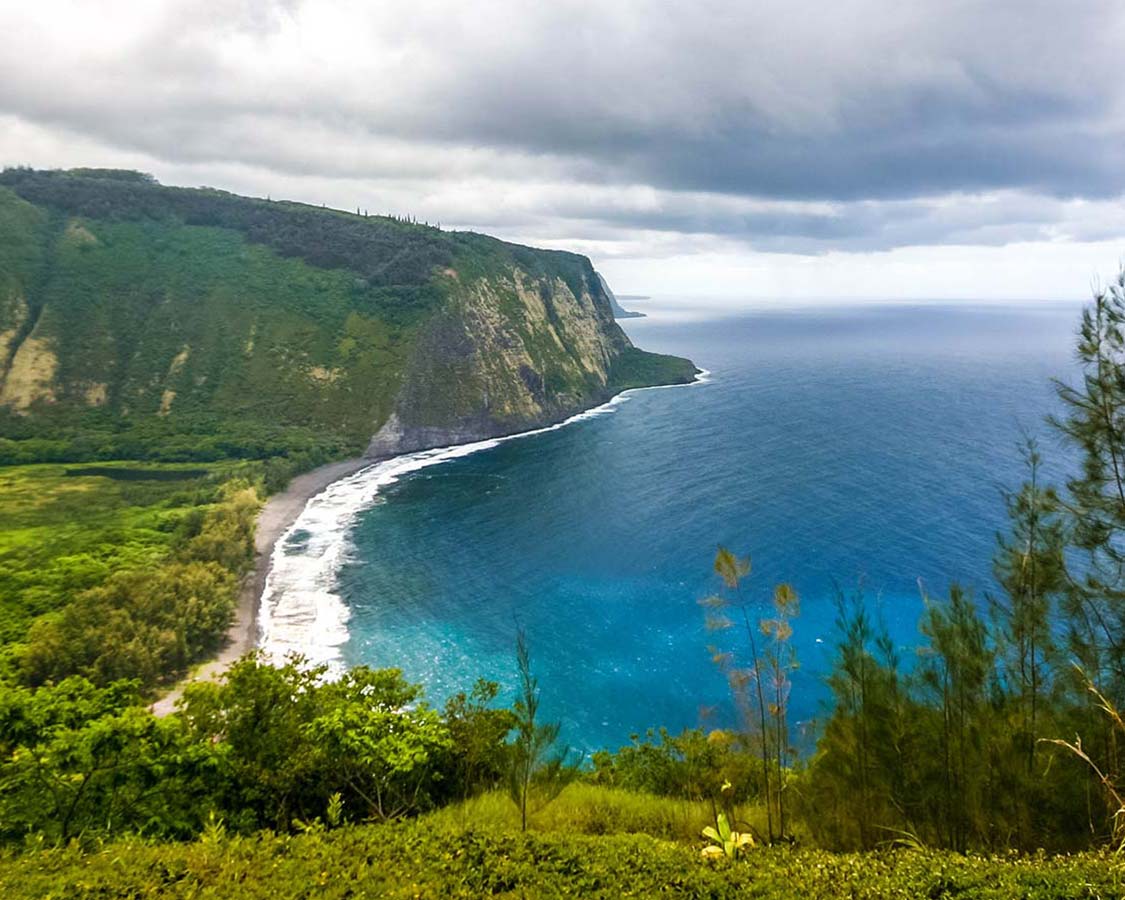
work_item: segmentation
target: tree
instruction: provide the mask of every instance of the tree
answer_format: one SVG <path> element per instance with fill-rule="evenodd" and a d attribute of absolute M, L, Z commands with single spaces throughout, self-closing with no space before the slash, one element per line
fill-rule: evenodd
<path fill-rule="evenodd" d="M 520 814 L 521 830 L 526 831 L 529 817 L 555 799 L 577 776 L 577 767 L 567 765 L 569 748 L 555 749 L 562 728 L 559 722 L 541 723 L 538 718 L 540 696 L 537 679 L 531 672 L 529 652 L 525 633 L 521 628 L 517 633 L 517 664 L 519 676 L 518 695 L 514 705 L 516 736 L 510 745 L 509 793 Z"/>
<path fill-rule="evenodd" d="M 727 595 L 718 594 L 705 598 L 701 603 L 707 610 L 707 628 L 713 631 L 724 631 L 735 627 L 727 612 L 735 611 L 742 623 L 750 656 L 750 667 L 738 665 L 738 655 L 711 647 L 713 659 L 726 675 L 736 702 L 747 725 L 748 737 L 756 729 L 761 761 L 762 788 L 767 817 L 767 842 L 775 839 L 774 808 L 780 804 L 780 780 L 775 788 L 771 765 L 774 748 L 780 746 L 780 739 L 772 738 L 769 722 L 773 715 L 766 699 L 764 681 L 767 674 L 767 661 L 758 648 L 757 630 L 752 623 L 749 603 L 743 592 L 742 584 L 752 570 L 750 557 L 738 557 L 721 545 L 715 556 L 714 571 L 720 576 Z M 784 589 L 787 599 L 793 590 L 783 585 L 779 590 Z M 778 809 L 778 819 L 783 818 Z"/>
<path fill-rule="evenodd" d="M 1019 490 L 1003 494 L 1010 524 L 1008 534 L 997 535 L 998 545 L 993 568 L 1003 596 L 990 598 L 1000 686 L 994 715 L 998 790 L 994 795 L 993 822 L 1004 822 L 1015 845 L 1025 850 L 1044 845 L 1048 837 L 1043 811 L 1059 800 L 1058 778 L 1052 787 L 1037 766 L 1041 746 L 1040 740 L 1059 720 L 1061 698 L 1055 694 L 1055 674 L 1060 660 L 1056 638 L 1059 632 L 1057 614 L 1068 585 L 1065 557 L 1066 535 L 1061 503 L 1054 488 L 1042 484 L 1041 459 L 1036 442 L 1028 437 L 1021 448 L 1028 476 Z"/>
<path fill-rule="evenodd" d="M 1056 382 L 1058 396 L 1066 409 L 1064 417 L 1050 420 L 1080 453 L 1080 473 L 1068 481 L 1068 509 L 1073 525 L 1073 545 L 1085 554 L 1085 576 L 1075 583 L 1068 599 L 1069 637 L 1070 648 L 1095 686 L 1119 705 L 1125 690 L 1125 268 L 1113 284 L 1095 294 L 1093 305 L 1083 311 L 1076 350 L 1083 375 L 1077 387 Z"/>
<path fill-rule="evenodd" d="M 185 837 L 198 829 L 207 800 L 206 776 L 212 753 L 210 745 L 189 742 L 182 723 L 174 717 L 159 720 L 139 705 L 136 682 L 119 682 L 102 689 L 74 676 L 60 683 L 35 690 L 11 686 L 0 687 L 0 835 L 14 840 L 31 831 L 61 843 L 81 834 L 107 834 L 127 830 L 172 837 Z"/>
<path fill-rule="evenodd" d="M 832 709 L 807 770 L 804 790 L 800 792 L 806 820 L 819 840 L 830 847 L 866 850 L 917 830 L 918 768 L 927 749 L 918 741 L 918 715 L 900 672 L 900 658 L 881 620 L 871 615 L 861 592 L 848 596 L 837 590 L 835 629 L 837 640 L 835 660 L 827 681 L 833 697 Z"/>
<path fill-rule="evenodd" d="M 374 670 L 361 666 L 349 670 L 339 680 L 322 685 L 323 710 L 302 729 L 303 736 L 314 744 L 326 790 L 342 793 L 346 807 L 366 809 L 370 818 L 384 821 L 419 812 L 431 805 L 435 786 L 443 775 L 437 764 L 444 760 L 452 745 L 449 731 L 439 714 L 421 701 L 422 688 L 407 683 L 397 669 Z"/>
<path fill-rule="evenodd" d="M 234 663 L 221 683 L 196 681 L 185 688 L 180 713 L 195 741 L 212 743 L 218 751 L 216 806 L 227 815 L 227 822 L 239 831 L 265 827 L 286 830 L 294 818 L 311 819 L 322 812 L 328 792 L 319 787 L 321 763 L 315 745 L 305 737 L 304 728 L 323 711 L 320 684 L 326 668 L 305 666 L 300 658 L 291 658 L 282 666 L 271 666 L 260 653 L 251 653 Z"/>
<path fill-rule="evenodd" d="M 384 820 L 414 814 L 431 806 L 451 744 L 449 732 L 440 716 L 422 701 L 422 689 L 405 681 L 399 671 L 354 667 L 336 681 L 325 680 L 326 666 L 309 667 L 299 658 L 291 658 L 282 666 L 271 666 L 258 654 L 250 654 L 230 668 L 224 684 L 196 683 L 185 689 L 183 715 L 197 741 L 214 743 L 219 752 L 221 783 L 217 799 L 239 828 L 273 827 L 284 831 L 297 819 L 311 821 L 322 812 L 333 794 L 340 793 L 346 816 Z"/>
<path fill-rule="evenodd" d="M 773 720 L 774 742 L 776 756 L 777 804 L 780 836 L 784 837 L 786 833 L 785 802 L 785 783 L 790 753 L 787 709 L 791 686 L 790 675 L 798 666 L 795 650 L 791 642 L 793 632 L 790 620 L 799 613 L 799 600 L 796 592 L 789 584 L 780 584 L 775 588 L 773 596 L 774 618 L 762 619 L 760 626 L 763 634 L 771 641 L 765 650 L 765 660 L 771 679 L 771 696 L 768 709 Z"/>
<path fill-rule="evenodd" d="M 923 685 L 935 700 L 940 714 L 937 738 L 941 753 L 942 800 L 934 818 L 941 824 L 943 845 L 963 853 L 985 835 L 984 819 L 988 814 L 991 798 L 987 792 L 984 768 L 987 762 L 985 750 L 989 717 L 987 690 L 994 667 L 994 655 L 987 638 L 987 628 L 969 597 L 958 585 L 953 585 L 945 602 L 939 602 L 927 597 L 921 629 L 929 644 L 921 649 L 920 676 Z"/>
<path fill-rule="evenodd" d="M 1069 546 L 1080 554 L 1062 604 L 1067 630 L 1067 651 L 1078 667 L 1066 686 L 1077 699 L 1076 729 L 1083 737 L 1083 751 L 1099 770 L 1115 778 L 1122 769 L 1116 734 L 1104 710 L 1125 708 L 1125 267 L 1112 284 L 1096 292 L 1092 304 L 1083 311 L 1076 350 L 1082 376 L 1076 386 L 1055 382 L 1066 414 L 1050 420 L 1078 453 L 1080 470 L 1068 480 L 1065 507 L 1069 528 Z M 1087 817 L 1093 823 L 1100 789 L 1093 777 L 1087 785 L 1090 802 Z"/>
<path fill-rule="evenodd" d="M 451 787 L 451 793 L 463 798 L 482 790 L 496 787 L 503 780 L 506 769 L 506 739 L 516 723 L 512 710 L 495 708 L 490 705 L 498 697 L 499 687 L 497 683 L 479 678 L 469 693 L 459 692 L 447 701 L 444 712 L 445 722 L 450 734 L 452 745 L 450 766 L 455 773 Z"/>
<path fill-rule="evenodd" d="M 1002 657 L 1006 685 L 1016 695 L 1020 719 L 1020 742 L 1027 772 L 1032 772 L 1039 729 L 1039 719 L 1050 688 L 1051 668 L 1055 655 L 1054 630 L 1052 626 L 1052 601 L 1065 591 L 1067 580 L 1064 552 L 1065 536 L 1058 497 L 1053 488 L 1042 486 L 1040 474 L 1041 459 L 1035 440 L 1025 440 L 1023 454 L 1028 476 L 1019 491 L 1005 493 L 1005 502 L 1011 526 L 1010 534 L 998 536 L 998 550 L 995 562 L 996 577 L 1007 599 L 1007 603 L 994 599 L 993 605 L 1002 626 L 996 632 L 1003 638 Z"/>

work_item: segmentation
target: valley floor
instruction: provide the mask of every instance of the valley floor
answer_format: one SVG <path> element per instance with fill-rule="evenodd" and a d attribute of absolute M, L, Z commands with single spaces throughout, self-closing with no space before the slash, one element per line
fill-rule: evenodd
<path fill-rule="evenodd" d="M 259 513 L 254 537 L 255 558 L 253 571 L 247 574 L 240 590 L 238 603 L 223 649 L 212 659 L 200 666 L 174 688 L 154 703 L 151 708 L 156 715 L 166 715 L 172 712 L 186 684 L 197 680 L 213 680 L 222 674 L 234 662 L 257 645 L 258 633 L 258 606 L 264 590 L 274 546 L 298 517 L 310 499 L 336 481 L 372 464 L 373 460 L 357 458 L 327 464 L 293 478 L 285 489 L 269 497 Z"/>

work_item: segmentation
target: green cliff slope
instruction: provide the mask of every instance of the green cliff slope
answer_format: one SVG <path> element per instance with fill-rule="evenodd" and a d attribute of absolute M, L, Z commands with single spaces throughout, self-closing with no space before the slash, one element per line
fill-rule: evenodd
<path fill-rule="evenodd" d="M 0 460 L 155 456 L 169 459 L 269 455 L 286 446 L 329 442 L 342 451 L 380 455 L 523 430 L 555 421 L 603 401 L 627 386 L 691 381 L 695 370 L 688 361 L 638 351 L 614 322 L 607 296 L 586 257 L 536 250 L 477 235 L 291 203 L 245 198 L 215 190 L 167 188 L 138 173 L 103 170 L 49 172 L 15 169 L 0 173 Z"/>

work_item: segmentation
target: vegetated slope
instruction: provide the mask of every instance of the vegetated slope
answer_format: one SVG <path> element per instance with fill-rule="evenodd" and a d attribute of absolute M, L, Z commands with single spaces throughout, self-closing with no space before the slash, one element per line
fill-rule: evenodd
<path fill-rule="evenodd" d="M 690 381 L 695 372 L 689 361 L 638 352 L 613 320 L 607 297 L 588 259 L 574 254 L 536 250 L 469 233 L 452 233 L 399 220 L 242 197 L 216 190 L 168 188 L 139 173 L 108 170 L 53 172 L 13 169 L 0 173 L 0 461 L 155 456 L 169 460 L 274 455 L 281 447 L 333 443 L 336 452 L 357 451 L 379 433 L 369 449 L 376 454 L 522 430 L 558 419 L 605 400 L 624 385 Z"/>
<path fill-rule="evenodd" d="M 326 898 L 631 897 L 674 896 L 715 898 L 756 897 L 765 900 L 788 900 L 795 897 L 882 900 L 891 897 L 1051 898 L 1120 896 L 1118 866 L 1107 853 L 1058 857 L 972 857 L 943 852 L 908 851 L 840 855 L 811 850 L 759 849 L 736 861 L 702 862 L 698 849 L 637 834 L 589 836 L 433 828 L 424 820 L 390 825 L 355 826 L 294 836 L 263 833 L 247 838 L 227 838 L 219 828 L 190 844 L 155 844 L 142 840 L 117 842 L 85 853 L 76 845 L 9 856 L 0 861 L 0 888 L 8 898 L 178 897 L 205 898 Z"/>

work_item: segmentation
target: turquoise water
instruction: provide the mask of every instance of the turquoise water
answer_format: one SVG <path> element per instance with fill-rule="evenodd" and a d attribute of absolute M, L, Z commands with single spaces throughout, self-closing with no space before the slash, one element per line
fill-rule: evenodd
<path fill-rule="evenodd" d="M 831 655 L 834 585 L 863 592 L 881 607 L 895 639 L 910 653 L 921 607 L 918 582 L 939 593 L 955 578 L 981 594 L 988 589 L 996 529 L 1005 522 L 999 490 L 1022 477 L 1016 445 L 1022 427 L 1042 435 L 1045 452 L 1057 468 L 1060 451 L 1041 419 L 1054 405 L 1050 377 L 1067 373 L 1078 306 L 1061 307 L 881 307 L 753 313 L 724 318 L 652 318 L 624 323 L 639 347 L 690 357 L 714 374 L 703 386 L 635 392 L 606 414 L 421 469 L 384 486 L 373 503 L 350 519 L 351 543 L 334 573 L 336 594 L 351 613 L 340 650 L 344 662 L 401 667 L 438 701 L 482 675 L 512 686 L 516 623 L 527 630 L 548 713 L 563 719 L 566 741 L 583 749 L 619 745 L 650 726 L 680 727 L 725 722 L 731 710 L 723 680 L 711 663 L 699 599 L 716 588 L 711 563 L 717 543 L 753 555 L 752 595 L 765 602 L 775 581 L 791 581 L 803 601 L 794 636 L 801 662 L 791 701 L 795 718 L 809 721 L 824 707 L 823 675 Z"/>

